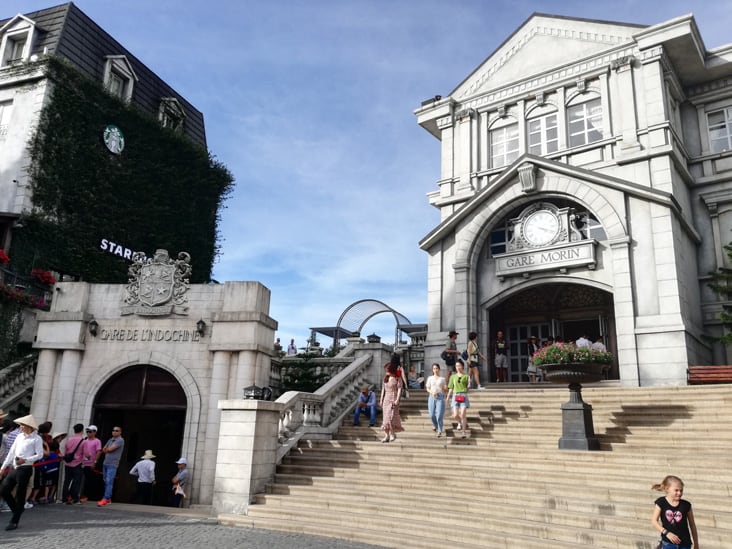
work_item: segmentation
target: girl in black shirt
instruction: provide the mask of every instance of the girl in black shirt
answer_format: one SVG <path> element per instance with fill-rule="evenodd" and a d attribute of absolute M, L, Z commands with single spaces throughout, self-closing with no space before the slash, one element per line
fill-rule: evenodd
<path fill-rule="evenodd" d="M 669 475 L 665 477 L 661 483 L 653 486 L 654 490 L 666 492 L 666 496 L 658 498 L 655 502 L 652 520 L 653 527 L 661 533 L 662 549 L 691 549 L 693 540 L 693 549 L 699 549 L 698 537 L 690 501 L 682 499 L 684 484 L 678 477 Z"/>

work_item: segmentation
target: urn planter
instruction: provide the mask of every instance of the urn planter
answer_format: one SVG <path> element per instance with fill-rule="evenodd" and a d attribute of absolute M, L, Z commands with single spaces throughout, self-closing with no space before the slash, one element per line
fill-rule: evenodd
<path fill-rule="evenodd" d="M 545 371 L 545 379 L 553 383 L 568 384 L 570 395 L 569 401 L 562 405 L 562 436 L 559 440 L 559 449 L 570 450 L 600 450 L 600 444 L 595 435 L 594 430 L 591 405 L 583 401 L 581 393 L 582 383 L 590 383 L 599 381 L 603 379 L 607 364 L 587 363 L 558 363 L 556 364 L 543 364 L 539 367 Z"/>

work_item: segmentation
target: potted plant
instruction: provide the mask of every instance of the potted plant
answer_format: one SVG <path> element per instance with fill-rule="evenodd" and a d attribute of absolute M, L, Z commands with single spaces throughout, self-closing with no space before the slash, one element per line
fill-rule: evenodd
<path fill-rule="evenodd" d="M 588 450 L 600 450 L 600 444 L 594 433 L 591 405 L 583 401 L 581 393 L 581 383 L 597 382 L 603 379 L 605 371 L 609 368 L 613 360 L 613 355 L 606 351 L 601 351 L 587 347 L 578 347 L 571 343 L 556 343 L 542 348 L 533 355 L 533 363 L 544 371 L 545 378 L 552 383 L 567 383 L 570 391 L 570 400 L 562 405 L 562 436 L 559 441 L 559 449 Z"/>
<path fill-rule="evenodd" d="M 545 372 L 545 378 L 549 381 L 556 383 L 585 383 L 599 381 L 604 378 L 604 373 L 612 364 L 613 356 L 610 352 L 597 350 L 590 347 L 578 347 L 572 343 L 555 343 L 555 344 L 543 347 L 532 356 L 534 364 Z"/>

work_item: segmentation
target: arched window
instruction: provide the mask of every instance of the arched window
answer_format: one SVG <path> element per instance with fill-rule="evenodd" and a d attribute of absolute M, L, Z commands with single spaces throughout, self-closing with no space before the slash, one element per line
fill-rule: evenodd
<path fill-rule="evenodd" d="M 556 152 L 559 147 L 558 122 L 558 117 L 556 108 L 551 105 L 547 105 L 532 110 L 529 114 L 527 121 L 527 151 L 531 154 L 542 156 Z"/>
<path fill-rule="evenodd" d="M 573 209 L 574 216 L 573 221 L 575 227 L 584 239 L 605 240 L 607 236 L 602 225 L 592 212 L 583 206 L 572 201 L 559 199 L 544 200 L 541 202 L 548 202 L 559 208 L 569 207 Z M 491 230 L 487 253 L 489 257 L 507 252 L 507 243 L 511 240 L 513 228 L 509 220 L 516 218 L 527 206 L 523 205 L 512 211 L 506 216 Z"/>
<path fill-rule="evenodd" d="M 599 141 L 603 139 L 603 114 L 600 96 L 593 92 L 587 92 L 585 93 L 576 95 L 567 106 L 567 131 L 569 143 L 569 147 L 575 147 Z"/>

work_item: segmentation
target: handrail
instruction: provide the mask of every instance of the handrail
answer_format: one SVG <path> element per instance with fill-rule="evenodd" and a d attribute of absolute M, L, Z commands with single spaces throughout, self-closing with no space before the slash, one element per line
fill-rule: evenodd
<path fill-rule="evenodd" d="M 324 385 L 313 393 L 290 391 L 286 392 L 275 401 L 283 406 L 280 413 L 278 436 L 277 463 L 306 435 L 321 438 L 330 437 L 338 428 L 344 416 L 352 410 L 360 388 L 366 380 L 367 369 L 372 360 L 372 355 L 364 355 L 354 361 Z"/>
<path fill-rule="evenodd" d="M 30 355 L 25 357 L 21 360 L 8 366 L 0 371 L 0 407 L 6 411 L 11 410 L 18 401 L 23 398 L 29 390 L 33 388 L 38 358 L 34 355 Z"/>

